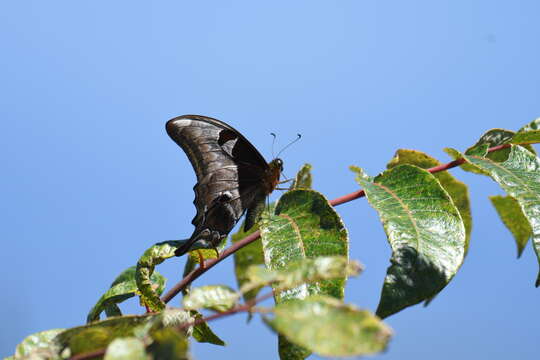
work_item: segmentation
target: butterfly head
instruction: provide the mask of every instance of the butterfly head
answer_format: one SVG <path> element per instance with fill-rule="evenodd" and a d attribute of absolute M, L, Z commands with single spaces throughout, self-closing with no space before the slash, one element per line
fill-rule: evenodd
<path fill-rule="evenodd" d="M 272 160 L 270 164 L 269 164 L 271 168 L 274 167 L 280 170 L 279 171 L 279 172 L 283 172 L 283 162 L 280 158 L 276 158 Z"/>
<path fill-rule="evenodd" d="M 266 193 L 269 194 L 274 190 L 279 182 L 281 173 L 283 170 L 283 161 L 279 158 L 274 158 L 268 165 L 268 171 L 266 183 Z"/>

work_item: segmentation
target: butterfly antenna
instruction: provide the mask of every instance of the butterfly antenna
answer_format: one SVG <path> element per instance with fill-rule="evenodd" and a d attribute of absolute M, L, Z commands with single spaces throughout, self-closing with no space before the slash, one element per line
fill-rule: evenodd
<path fill-rule="evenodd" d="M 296 142 L 300 140 L 301 136 L 301 134 L 297 134 L 297 138 L 292 141 L 287 145 L 278 153 L 276 157 L 279 157 L 280 154 L 289 147 Z"/>
<path fill-rule="evenodd" d="M 274 133 L 270 133 L 271 136 L 273 136 L 272 147 L 272 158 L 274 158 L 274 146 L 276 139 L 276 134 Z"/>

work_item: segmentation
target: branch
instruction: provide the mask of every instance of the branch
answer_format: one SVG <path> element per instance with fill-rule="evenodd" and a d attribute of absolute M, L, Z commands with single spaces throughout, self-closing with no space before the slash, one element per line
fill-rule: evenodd
<path fill-rule="evenodd" d="M 161 300 L 167 303 L 190 284 L 211 268 L 213 267 L 235 252 L 247 245 L 257 240 L 260 236 L 260 231 L 256 231 L 240 241 L 237 242 L 230 247 L 226 249 L 215 259 L 209 259 L 204 262 L 204 266 L 200 266 L 191 272 L 169 290 L 166 294 L 162 296 Z M 337 206 L 365 196 L 364 190 L 360 190 L 329 201 L 332 206 Z M 461 158 L 451 162 L 433 167 L 425 170 L 431 173 L 435 173 L 443 171 L 462 165 L 465 161 L 465 159 Z M 488 149 L 488 153 L 500 150 L 511 146 L 511 144 L 503 144 Z"/>
<path fill-rule="evenodd" d="M 260 231 L 256 231 L 245 238 L 237 242 L 225 250 L 220 254 L 218 258 L 214 259 L 209 259 L 204 262 L 204 266 L 200 266 L 188 274 L 183 279 L 170 289 L 167 293 L 162 296 L 161 300 L 166 303 L 167 303 L 175 296 L 180 292 L 188 285 L 207 271 L 214 266 L 243 247 L 258 239 L 260 236 Z"/>
<path fill-rule="evenodd" d="M 273 292 L 271 292 L 266 294 L 255 299 L 249 301 L 242 305 L 239 305 L 227 311 L 221 312 L 202 318 L 197 319 L 193 322 L 188 322 L 181 324 L 176 328 L 179 330 L 183 330 L 190 327 L 193 327 L 202 323 L 214 320 L 223 317 L 235 314 L 241 312 L 248 311 L 252 308 L 257 304 L 273 296 Z M 77 354 L 69 358 L 69 360 L 88 360 L 97 357 L 105 355 L 107 348 L 102 348 L 93 351 Z M 145 346 L 148 346 L 152 343 L 150 342 Z"/>
<path fill-rule="evenodd" d="M 257 240 L 260 236 L 260 231 L 256 231 L 245 238 L 235 243 L 220 254 L 218 258 L 214 259 L 209 259 L 204 262 L 204 266 L 200 266 L 187 275 L 164 295 L 161 300 L 167 303 L 191 283 L 211 268 L 245 246 Z M 191 326 L 195 326 L 201 323 L 211 321 L 223 317 L 246 311 L 250 309 L 260 302 L 273 296 L 272 292 L 269 293 L 226 311 L 218 313 L 202 318 L 196 320 L 192 323 L 188 323 L 180 325 L 180 329 L 184 329 Z M 359 190 L 354 192 L 329 201 L 332 206 L 337 206 L 342 204 L 365 196 L 364 190 Z M 462 165 L 465 161 L 462 157 L 451 162 L 427 169 L 426 170 L 431 173 L 435 173 L 447 170 Z M 105 354 L 106 349 L 99 349 L 94 351 L 75 355 L 70 358 L 70 360 L 88 360 Z M 488 153 L 500 150 L 511 146 L 511 144 L 503 144 L 488 149 Z"/>
<path fill-rule="evenodd" d="M 106 352 L 106 348 L 101 348 L 103 349 L 94 350 L 94 351 L 77 354 L 69 358 L 69 360 L 86 360 L 98 357 L 102 357 Z"/>
<path fill-rule="evenodd" d="M 195 326 L 199 324 L 217 319 L 223 317 L 235 314 L 241 312 L 248 311 L 252 308 L 257 304 L 273 296 L 273 292 L 271 292 L 266 294 L 255 299 L 249 301 L 242 305 L 239 305 L 227 311 L 216 313 L 212 315 L 202 318 L 196 320 L 192 323 L 187 323 L 180 325 L 180 329 L 184 329 L 191 326 Z"/>

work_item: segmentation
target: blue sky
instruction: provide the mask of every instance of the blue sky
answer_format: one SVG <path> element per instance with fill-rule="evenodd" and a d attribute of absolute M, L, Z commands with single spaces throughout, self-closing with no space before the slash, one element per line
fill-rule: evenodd
<path fill-rule="evenodd" d="M 538 1 L 275 1 L 271 2 L 224 1 L 95 1 L 89 2 L 59 1 L 5 1 L 0 4 L 0 39 L 2 44 L 0 102 L 2 136 L 0 157 L 4 175 L 0 177 L 3 292 L 0 311 L 4 324 L 0 337 L 0 356 L 7 356 L 24 336 L 37 331 L 83 324 L 88 310 L 118 273 L 135 262 L 146 248 L 159 241 L 190 236 L 192 231 L 194 174 L 183 152 L 165 135 L 164 123 L 172 117 L 191 112 L 219 118 L 238 129 L 269 159 L 271 150 L 270 132 L 278 133 L 278 143 L 284 144 L 301 132 L 304 138 L 282 155 L 289 177 L 306 161 L 314 165 L 315 187 L 331 199 L 358 189 L 348 165 L 359 165 L 375 176 L 399 148 L 418 149 L 447 162 L 443 147 L 465 149 L 490 127 L 516 129 L 540 115 L 540 37 Z M 454 170 L 456 176 L 470 185 L 474 226 L 469 255 L 459 274 L 428 308 L 414 306 L 387 319 L 396 332 L 387 353 L 373 357 L 377 359 L 536 358 L 539 328 L 539 290 L 534 287 L 538 266 L 530 244 L 519 261 L 512 238 L 497 218 L 486 196 L 503 193 L 490 179 Z M 376 213 L 363 199 L 337 208 L 350 232 L 351 256 L 367 266 L 363 275 L 348 282 L 346 300 L 374 311 L 391 252 Z M 261 360 L 276 358 L 276 339 L 258 319 L 247 325 L 242 314 L 212 323 L 213 328 L 229 344 L 226 348 L 194 343 L 195 358 L 235 359 L 255 355 Z M 195 284 L 234 283 L 231 262 L 224 262 Z M 173 259 L 158 269 L 173 281 L 181 275 L 183 260 Z M 138 311 L 134 301 L 124 308 L 128 311 Z"/>

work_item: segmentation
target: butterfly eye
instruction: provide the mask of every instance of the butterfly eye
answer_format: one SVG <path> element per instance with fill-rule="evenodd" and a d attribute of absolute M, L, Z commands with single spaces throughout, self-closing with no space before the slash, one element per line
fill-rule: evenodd
<path fill-rule="evenodd" d="M 283 161 L 281 159 L 278 158 L 276 159 L 276 163 L 279 167 L 281 172 L 282 170 L 283 172 Z"/>

